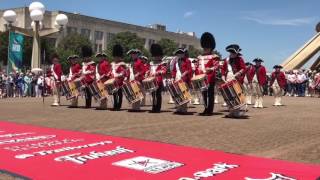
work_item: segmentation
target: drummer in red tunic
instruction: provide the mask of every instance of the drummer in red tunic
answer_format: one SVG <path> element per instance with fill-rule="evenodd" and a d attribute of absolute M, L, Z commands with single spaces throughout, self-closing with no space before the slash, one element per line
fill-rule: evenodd
<path fill-rule="evenodd" d="M 223 76 L 224 81 L 230 81 L 236 79 L 242 85 L 244 81 L 244 77 L 246 69 L 245 63 L 240 52 L 241 50 L 240 46 L 236 44 L 232 44 L 226 47 L 226 51 L 230 53 L 228 58 L 226 58 L 222 68 Z M 243 108 L 238 109 L 234 109 L 231 107 L 229 107 L 229 115 L 226 116 L 229 117 L 240 117 L 244 115 L 246 110 L 245 106 L 241 107 Z"/>
<path fill-rule="evenodd" d="M 84 80 L 86 84 L 85 91 L 85 108 L 91 108 L 92 99 L 92 95 L 88 87 L 89 85 L 95 81 L 95 65 L 94 60 L 93 62 L 91 58 L 92 56 L 92 48 L 89 46 L 83 46 L 82 48 L 82 52 L 83 62 L 84 60 L 82 67 L 82 75 L 84 76 Z"/>
<path fill-rule="evenodd" d="M 149 76 L 153 76 L 157 79 L 156 80 L 158 87 L 156 91 L 152 92 L 152 108 L 151 113 L 159 113 L 161 112 L 162 98 L 162 92 L 164 88 L 163 79 L 163 77 L 166 73 L 166 66 L 162 63 L 163 53 L 161 46 L 158 44 L 152 44 L 150 50 L 150 52 L 153 58 L 153 62 L 150 65 L 150 67 Z"/>
<path fill-rule="evenodd" d="M 142 85 L 142 81 L 144 80 L 146 71 L 145 65 L 143 61 L 143 60 L 140 59 L 141 51 L 137 49 L 132 49 L 127 52 L 127 55 L 130 55 L 131 59 L 134 61 L 132 71 L 133 69 L 134 80 L 135 80 Z M 136 101 L 138 102 L 132 103 L 132 111 L 139 111 L 141 106 L 142 101 Z M 145 95 L 144 93 L 144 98 L 142 99 L 145 99 Z"/>
<path fill-rule="evenodd" d="M 253 94 L 255 97 L 255 103 L 253 107 L 256 108 L 263 108 L 263 88 L 266 84 L 267 83 L 266 74 L 266 69 L 262 64 L 263 60 L 260 58 L 256 58 L 252 61 L 255 62 L 255 65 L 250 69 L 249 74 L 249 83 L 251 84 L 253 92 Z"/>
<path fill-rule="evenodd" d="M 274 106 L 282 106 L 282 95 L 283 95 L 286 84 L 286 79 L 285 74 L 282 70 L 281 72 L 282 66 L 280 65 L 276 65 L 273 67 L 275 70 L 271 75 L 271 79 L 270 86 L 272 87 L 274 96 L 275 98 Z"/>
<path fill-rule="evenodd" d="M 207 76 L 207 84 L 208 88 L 202 92 L 202 94 L 204 102 L 205 109 L 204 110 L 200 115 L 209 116 L 213 114 L 214 104 L 214 96 L 215 98 L 214 91 L 216 78 L 216 74 L 219 67 L 219 57 L 215 55 L 213 55 L 212 55 L 212 51 L 213 51 L 216 45 L 215 40 L 212 34 L 208 32 L 206 32 L 202 34 L 201 39 L 201 45 L 203 49 L 203 56 L 207 56 L 211 54 L 210 59 L 207 59 L 207 63 L 205 65 L 205 73 Z"/>
<path fill-rule="evenodd" d="M 79 57 L 80 56 L 74 55 L 67 57 L 67 60 L 69 60 L 71 64 L 69 71 L 68 81 L 73 81 L 78 78 L 80 78 L 81 74 L 82 68 L 78 61 Z M 71 106 L 70 104 L 69 108 L 77 108 L 78 106 L 78 97 L 73 97 L 75 98 L 71 99 Z"/>
<path fill-rule="evenodd" d="M 104 53 L 97 53 L 95 57 L 99 59 L 99 62 L 96 67 L 96 77 L 97 81 L 101 81 L 103 83 L 112 77 L 112 69 L 111 65 L 107 59 L 107 55 Z M 98 110 L 106 110 L 107 108 L 107 98 L 100 100 Z"/>
<path fill-rule="evenodd" d="M 181 80 L 183 80 L 189 88 L 191 84 L 192 73 L 192 69 L 191 62 L 188 57 L 187 54 L 188 53 L 186 49 L 182 48 L 177 49 L 174 54 L 178 57 L 177 58 L 171 71 L 172 77 L 174 81 Z M 175 113 L 180 114 L 186 114 L 187 112 L 187 107 L 188 109 L 187 103 L 179 106 L 178 106 Z"/>
<path fill-rule="evenodd" d="M 121 88 L 125 80 L 129 81 L 130 72 L 128 69 L 128 68 L 124 62 L 123 61 L 123 49 L 121 45 L 117 44 L 113 46 L 113 52 L 112 50 L 113 56 L 112 71 L 113 75 L 116 80 L 117 84 L 119 87 L 119 89 L 113 95 L 113 102 L 114 102 L 113 106 L 113 110 L 116 111 L 120 111 L 122 105 L 122 101 L 123 97 L 122 88 Z"/>

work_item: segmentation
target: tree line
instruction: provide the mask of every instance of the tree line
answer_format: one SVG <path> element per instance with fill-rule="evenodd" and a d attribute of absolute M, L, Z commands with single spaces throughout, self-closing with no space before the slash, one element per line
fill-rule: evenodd
<path fill-rule="evenodd" d="M 77 33 L 69 34 L 60 41 L 56 49 L 53 40 L 48 38 L 42 38 L 41 41 L 42 64 L 50 64 L 50 56 L 54 53 L 59 54 L 61 61 L 62 66 L 64 71 L 67 72 L 69 65 L 67 61 L 67 57 L 74 54 L 80 55 L 81 47 L 85 45 L 93 46 L 92 42 L 88 38 Z M 145 41 L 144 39 L 131 32 L 120 32 L 115 35 L 108 44 L 106 49 L 102 52 L 107 53 L 108 59 L 112 60 L 112 46 L 116 44 L 120 44 L 124 47 L 124 53 L 133 48 L 137 48 L 141 50 L 144 56 L 150 57 L 150 51 L 144 47 Z M 8 41 L 8 32 L 0 32 L 0 63 L 7 65 Z M 171 39 L 162 39 L 156 43 L 160 44 L 163 48 L 164 56 L 172 56 L 174 51 L 180 46 Z M 26 68 L 30 67 L 31 62 L 32 44 L 32 38 L 29 37 L 25 37 L 24 46 L 23 64 Z M 201 51 L 191 46 L 189 48 L 189 57 L 197 57 L 201 52 Z M 130 60 L 128 56 L 124 57 L 125 62 L 129 62 Z M 221 53 L 215 52 L 219 55 Z"/>

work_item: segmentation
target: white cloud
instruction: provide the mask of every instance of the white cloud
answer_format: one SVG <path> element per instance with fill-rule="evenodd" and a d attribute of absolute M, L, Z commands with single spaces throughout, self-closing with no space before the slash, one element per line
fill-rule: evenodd
<path fill-rule="evenodd" d="M 246 16 L 241 18 L 245 20 L 253 21 L 260 24 L 269 25 L 287 26 L 299 26 L 307 24 L 310 24 L 314 22 L 316 18 L 314 17 L 293 18 L 291 19 L 278 18 L 268 17 L 258 17 L 250 16 Z"/>
<path fill-rule="evenodd" d="M 284 26 L 298 26 L 310 24 L 314 24 L 318 18 L 316 17 L 293 17 L 295 18 L 287 17 L 283 17 L 283 10 L 279 9 L 261 9 L 259 10 L 241 11 L 242 16 L 241 19 L 250 21 L 265 25 Z"/>
<path fill-rule="evenodd" d="M 193 11 L 188 11 L 184 13 L 183 17 L 185 18 L 189 18 L 195 14 L 195 12 Z"/>

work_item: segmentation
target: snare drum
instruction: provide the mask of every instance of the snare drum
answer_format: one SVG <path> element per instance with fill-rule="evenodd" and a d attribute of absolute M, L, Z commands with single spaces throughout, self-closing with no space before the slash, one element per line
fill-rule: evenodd
<path fill-rule="evenodd" d="M 132 104 L 136 102 L 141 101 L 144 97 L 142 92 L 140 86 L 137 81 L 133 80 L 134 81 L 126 82 L 124 83 L 122 87 L 123 91 L 125 95 L 125 96 L 130 104 Z"/>
<path fill-rule="evenodd" d="M 61 86 L 61 90 L 63 95 L 66 96 L 66 99 L 69 100 L 73 98 L 74 98 L 74 97 L 71 92 L 71 90 L 69 86 L 69 82 L 67 80 L 63 80 L 65 81 L 62 81 Z"/>
<path fill-rule="evenodd" d="M 68 82 L 69 84 L 69 85 L 71 92 L 72 96 L 75 97 L 79 96 L 83 93 L 85 85 L 85 83 L 84 78 L 78 78 L 76 79 Z"/>
<path fill-rule="evenodd" d="M 193 90 L 198 91 L 204 91 L 208 89 L 206 88 L 208 88 L 206 83 L 207 77 L 205 74 L 202 74 L 194 76 L 191 80 Z"/>
<path fill-rule="evenodd" d="M 148 92 L 153 92 L 157 90 L 158 88 L 158 84 L 155 77 L 151 77 L 144 79 L 142 82 L 144 89 Z"/>
<path fill-rule="evenodd" d="M 173 81 L 168 81 L 168 89 L 173 99 L 174 100 L 176 105 L 179 106 L 183 105 L 190 102 L 192 98 L 192 97 L 188 88 L 185 82 L 181 80 L 177 80 L 179 81 L 171 82 Z"/>
<path fill-rule="evenodd" d="M 110 79 L 105 82 L 104 83 L 105 89 L 109 95 L 111 95 L 117 92 L 119 88 L 117 81 L 115 78 L 111 78 L 113 79 Z"/>
<path fill-rule="evenodd" d="M 94 82 L 89 85 L 88 87 L 90 91 L 90 92 L 94 98 L 98 101 L 100 101 L 106 99 L 108 94 L 107 93 L 106 89 L 105 91 L 104 83 L 101 83 L 103 82 L 99 80 L 99 81 Z"/>
<path fill-rule="evenodd" d="M 241 84 L 236 80 L 232 80 L 220 85 L 219 89 L 225 101 L 231 109 L 238 109 L 245 105 L 245 97 L 243 88 Z"/>

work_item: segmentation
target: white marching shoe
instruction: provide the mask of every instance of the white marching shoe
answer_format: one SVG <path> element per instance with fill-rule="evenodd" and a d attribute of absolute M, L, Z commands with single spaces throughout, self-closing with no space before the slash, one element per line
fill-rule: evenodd
<path fill-rule="evenodd" d="M 60 106 L 59 100 L 57 95 L 54 95 L 53 97 L 54 101 L 51 106 Z"/>
<path fill-rule="evenodd" d="M 200 103 L 199 98 L 195 98 L 192 104 L 195 105 L 200 105 Z"/>
<path fill-rule="evenodd" d="M 169 103 L 170 104 L 174 104 L 174 102 L 171 96 L 170 97 L 168 104 Z"/>
<path fill-rule="evenodd" d="M 219 103 L 218 98 L 218 96 L 215 96 L 214 103 L 214 104 L 218 104 Z"/>
<path fill-rule="evenodd" d="M 258 108 L 264 108 L 263 103 L 263 98 L 261 97 L 260 96 L 258 104 Z"/>
<path fill-rule="evenodd" d="M 282 106 L 281 101 L 281 97 L 276 97 L 275 100 L 274 106 Z"/>
<path fill-rule="evenodd" d="M 248 105 L 252 105 L 252 103 L 251 96 L 246 96 L 246 104 Z"/>
<path fill-rule="evenodd" d="M 253 107 L 254 108 L 258 108 L 259 104 L 259 98 L 257 98 L 255 99 L 255 103 Z"/>

